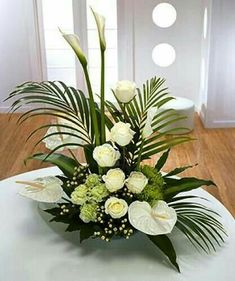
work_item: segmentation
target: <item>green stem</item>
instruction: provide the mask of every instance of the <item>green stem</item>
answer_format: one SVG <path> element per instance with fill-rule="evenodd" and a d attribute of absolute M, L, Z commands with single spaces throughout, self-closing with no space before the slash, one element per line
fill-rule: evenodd
<path fill-rule="evenodd" d="M 95 108 L 95 104 L 93 94 L 91 85 L 89 75 L 87 69 L 87 67 L 83 67 L 85 77 L 88 91 L 89 97 L 89 102 L 91 115 L 94 129 L 95 133 L 96 146 L 100 145 L 100 137 L 98 125 L 97 116 Z"/>
<path fill-rule="evenodd" d="M 105 108 L 104 104 L 105 100 L 105 51 L 101 50 L 101 82 L 100 86 L 101 102 L 101 143 L 105 143 L 106 139 L 105 132 Z"/>
<path fill-rule="evenodd" d="M 129 122 L 129 117 L 126 111 L 126 104 L 124 103 L 122 104 L 121 102 L 119 105 L 123 113 L 125 122 Z"/>
<path fill-rule="evenodd" d="M 79 166 L 81 165 L 77 159 L 75 155 L 72 151 L 73 150 L 69 149 L 68 150 L 73 158 L 77 163 Z"/>
<path fill-rule="evenodd" d="M 137 163 L 137 170 L 141 169 L 140 168 L 141 159 L 141 155 L 143 150 L 144 144 L 144 139 L 142 139 L 142 140 L 139 152 Z"/>
<path fill-rule="evenodd" d="M 123 157 L 122 169 L 124 170 L 125 166 L 125 159 L 126 151 L 126 147 L 123 147 L 123 153 L 122 157 Z"/>

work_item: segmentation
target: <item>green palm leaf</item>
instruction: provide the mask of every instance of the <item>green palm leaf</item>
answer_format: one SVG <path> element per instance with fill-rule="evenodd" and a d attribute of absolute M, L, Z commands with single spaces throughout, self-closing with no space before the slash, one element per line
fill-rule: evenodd
<path fill-rule="evenodd" d="M 224 241 L 224 236 L 227 235 L 220 221 L 214 218 L 219 215 L 215 212 L 199 203 L 191 202 L 187 202 L 181 201 L 190 198 L 195 198 L 195 196 L 185 196 L 175 200 L 168 204 L 175 209 L 177 213 L 177 221 L 176 226 L 190 241 L 197 249 L 201 249 L 207 253 L 208 253 L 212 250 L 216 251 L 216 245 L 220 246 Z"/>
<path fill-rule="evenodd" d="M 62 136 L 65 135 L 76 137 L 84 142 L 84 145 L 90 144 L 94 142 L 94 132 L 91 121 L 89 106 L 89 101 L 81 91 L 75 89 L 75 88 L 66 86 L 63 82 L 57 81 L 53 82 L 49 81 L 39 83 L 35 82 L 26 82 L 19 86 L 10 94 L 8 99 L 14 98 L 15 100 L 12 105 L 11 112 L 18 110 L 25 105 L 36 105 L 37 107 L 27 111 L 18 118 L 18 123 L 23 123 L 30 118 L 42 115 L 47 115 L 64 119 L 66 121 L 71 122 L 68 124 L 47 124 L 33 131 L 30 135 L 30 137 L 38 131 L 47 127 L 57 126 L 60 129 L 58 133 L 50 134 L 42 138 L 40 141 L 46 138 L 57 134 Z M 66 129 L 73 130 L 70 132 L 62 129 Z M 59 147 L 66 147 L 66 144 Z M 76 145 L 81 147 L 81 143 Z M 60 148 L 57 147 L 55 151 Z M 75 146 L 76 144 L 71 144 Z"/>
<path fill-rule="evenodd" d="M 106 102 L 106 108 L 114 120 L 116 122 L 121 121 L 130 123 L 135 132 L 138 137 L 133 140 L 132 147 L 130 146 L 131 156 L 130 160 L 133 167 L 143 160 L 148 159 L 155 154 L 168 149 L 173 146 L 192 140 L 190 137 L 181 135 L 175 136 L 171 136 L 171 138 L 166 138 L 166 135 L 170 133 L 176 133 L 184 128 L 167 129 L 168 125 L 178 122 L 186 117 L 181 116 L 171 109 L 164 110 L 160 109 L 164 104 L 173 99 L 173 98 L 168 95 L 167 88 L 163 87 L 165 79 L 155 77 L 146 82 L 143 86 L 142 90 L 137 89 L 137 94 L 135 98 L 125 106 L 118 101 L 118 107 L 110 102 Z M 152 121 L 153 134 L 148 139 L 143 139 L 141 133 L 145 125 L 148 111 L 152 107 L 158 108 L 159 110 Z"/>

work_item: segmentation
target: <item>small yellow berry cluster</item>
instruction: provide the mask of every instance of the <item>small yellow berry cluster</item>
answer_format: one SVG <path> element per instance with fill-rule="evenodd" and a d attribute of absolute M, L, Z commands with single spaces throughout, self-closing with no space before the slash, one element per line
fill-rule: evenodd
<path fill-rule="evenodd" d="M 124 197 L 127 197 L 132 198 L 133 196 L 133 195 L 125 186 L 122 193 L 123 198 Z"/>
<path fill-rule="evenodd" d="M 86 177 L 87 177 L 88 173 L 88 165 L 84 166 L 82 166 L 74 167 L 74 171 L 73 176 L 71 180 L 67 180 L 66 182 L 66 186 L 69 188 L 73 188 L 77 186 L 83 182 L 84 182 Z"/>
<path fill-rule="evenodd" d="M 124 239 L 129 239 L 132 234 L 135 232 L 129 223 L 127 218 L 123 218 L 122 220 L 117 219 L 113 219 L 106 215 L 103 206 L 97 208 L 98 213 L 96 221 L 97 223 L 101 224 L 101 226 L 102 230 L 94 232 L 94 236 L 99 238 L 105 241 L 109 242 L 113 236 L 120 236 L 126 238 Z"/>
<path fill-rule="evenodd" d="M 66 205 L 62 205 L 60 206 L 61 210 L 60 215 L 64 215 L 68 213 L 69 213 L 69 209 L 65 207 L 67 206 Z"/>

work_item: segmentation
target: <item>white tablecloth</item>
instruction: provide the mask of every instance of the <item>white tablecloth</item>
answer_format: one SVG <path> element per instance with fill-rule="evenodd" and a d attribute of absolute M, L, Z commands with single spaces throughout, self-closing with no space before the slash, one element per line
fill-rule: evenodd
<path fill-rule="evenodd" d="M 180 274 L 175 271 L 163 256 L 148 239 L 141 235 L 137 235 L 129 240 L 116 240 L 111 243 L 90 239 L 79 244 L 78 233 L 63 233 L 65 225 L 58 223 L 47 223 L 50 216 L 39 211 L 37 203 L 21 197 L 16 193 L 22 186 L 15 183 L 16 180 L 31 180 L 40 176 L 55 175 L 60 173 L 56 167 L 37 170 L 4 180 L 0 184 L 0 281 L 71 281 L 75 280 L 82 281 L 133 281 L 151 281 L 155 280 L 162 281 L 229 281 L 235 280 L 235 222 L 230 213 L 224 208 L 222 204 L 209 194 L 201 189 L 191 192 L 193 194 L 205 197 L 211 201 L 208 205 L 221 214 L 222 220 L 229 235 L 224 246 L 215 253 L 208 255 L 197 252 L 184 236 L 176 232 L 171 234 L 178 256 L 178 260 L 182 273 Z"/>

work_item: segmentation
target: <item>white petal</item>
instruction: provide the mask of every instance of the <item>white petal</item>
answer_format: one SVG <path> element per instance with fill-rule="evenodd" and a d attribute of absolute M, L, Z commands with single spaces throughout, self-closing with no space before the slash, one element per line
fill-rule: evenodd
<path fill-rule="evenodd" d="M 98 31 L 100 43 L 102 49 L 105 50 L 106 48 L 105 31 L 105 18 L 101 15 L 96 12 L 91 8 L 93 14 L 95 19 Z"/>
<path fill-rule="evenodd" d="M 171 232 L 176 222 L 177 218 L 176 213 L 174 209 L 168 206 L 166 202 L 159 200 L 157 204 L 153 208 L 146 202 L 134 201 L 129 207 L 128 214 L 131 225 L 140 231 L 149 235 L 157 235 L 166 234 Z"/>
<path fill-rule="evenodd" d="M 72 48 L 77 56 L 80 62 L 83 66 L 85 66 L 87 65 L 87 61 L 84 53 L 81 47 L 80 41 L 78 36 L 74 34 L 66 34 L 60 30 L 64 38 L 67 42 Z"/>
<path fill-rule="evenodd" d="M 23 183 L 28 184 L 18 193 L 21 195 L 29 198 L 33 200 L 41 202 L 54 203 L 61 199 L 64 193 L 62 187 L 61 188 L 62 182 L 62 181 L 57 178 L 52 176 L 47 176 L 49 177 L 39 178 L 35 179 L 33 182 L 28 182 L 20 181 L 16 183 Z"/>
<path fill-rule="evenodd" d="M 151 124 L 155 115 L 156 115 L 158 109 L 157 107 L 153 107 L 149 109 L 147 113 L 146 123 L 145 124 L 142 135 L 143 135 L 144 138 L 146 138 L 150 136 L 153 132 L 153 130 Z"/>

